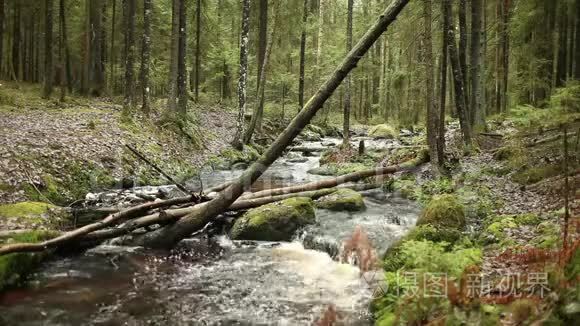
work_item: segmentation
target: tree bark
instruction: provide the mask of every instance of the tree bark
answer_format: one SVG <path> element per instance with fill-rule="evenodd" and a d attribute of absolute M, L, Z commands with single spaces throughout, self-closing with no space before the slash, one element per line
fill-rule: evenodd
<path fill-rule="evenodd" d="M 171 37 L 170 60 L 169 82 L 168 91 L 168 108 L 171 114 L 176 113 L 177 111 L 177 75 L 178 65 L 179 31 L 179 0 L 172 0 L 172 22 L 171 29 L 172 27 Z"/>
<path fill-rule="evenodd" d="M 449 52 L 448 47 L 447 28 L 449 24 L 448 16 L 444 14 L 444 10 L 442 10 L 442 39 L 441 60 L 440 83 L 440 95 L 438 127 L 437 146 L 438 157 L 441 164 L 444 164 L 445 159 L 445 113 L 447 105 L 446 96 L 447 98 L 447 85 L 448 63 L 448 54 Z"/>
<path fill-rule="evenodd" d="M 466 0 L 459 0 L 459 8 L 458 12 L 459 22 L 459 45 L 458 49 L 460 66 L 463 79 L 464 91 L 466 97 L 466 108 L 468 112 L 470 111 L 469 107 L 469 103 L 467 100 L 469 97 L 468 81 L 469 81 L 468 75 L 469 71 L 467 63 L 467 7 Z"/>
<path fill-rule="evenodd" d="M 303 109 L 304 103 L 304 99 L 305 77 L 305 59 L 306 37 L 306 29 L 308 14 L 308 0 L 304 0 L 304 4 L 302 24 L 302 30 L 300 44 L 300 63 L 298 98 L 299 110 Z"/>
<path fill-rule="evenodd" d="M 45 57 L 44 66 L 44 75 L 43 92 L 42 97 L 46 99 L 50 98 L 53 89 L 53 47 L 52 49 L 53 43 L 52 39 L 53 33 L 53 0 L 45 0 L 45 36 L 44 53 Z"/>
<path fill-rule="evenodd" d="M 0 78 L 4 78 L 4 46 L 3 48 L 4 42 L 4 31 L 5 13 L 5 9 L 4 0 L 0 0 Z"/>
<path fill-rule="evenodd" d="M 150 68 L 151 46 L 151 29 L 152 1 L 154 0 L 143 0 L 143 24 L 142 47 L 142 56 L 140 73 L 142 93 L 142 111 L 147 117 L 150 112 Z"/>
<path fill-rule="evenodd" d="M 351 82 L 352 78 L 350 74 L 346 79 L 345 86 L 344 108 L 343 111 L 343 147 L 348 147 L 350 143 L 350 125 L 351 103 Z M 347 55 L 351 50 L 352 48 L 353 26 L 353 12 L 354 0 L 348 0 L 347 15 L 346 47 L 346 51 Z"/>
<path fill-rule="evenodd" d="M 255 130 L 258 134 L 262 132 L 262 123 L 265 100 L 265 90 L 269 60 L 271 55 L 277 24 L 277 11 L 278 5 L 274 9 L 274 14 L 272 22 L 273 27 L 272 28 L 270 34 L 267 38 L 266 53 L 261 67 L 260 80 L 258 81 L 257 104 L 253 112 L 251 120 L 244 136 L 244 143 L 249 145 Z"/>
<path fill-rule="evenodd" d="M 445 29 L 447 35 L 448 49 L 452 68 L 455 94 L 455 103 L 460 122 L 464 142 L 468 150 L 470 150 L 472 145 L 472 139 L 471 126 L 469 122 L 469 116 L 465 106 L 466 101 L 461 66 L 455 40 L 455 33 L 453 28 L 454 24 L 453 23 L 451 5 L 450 0 L 442 0 L 442 7 L 444 11 L 442 14 L 447 16 L 449 25 Z"/>
<path fill-rule="evenodd" d="M 111 41 L 110 45 L 109 64 L 109 71 L 110 75 L 109 80 L 109 90 L 111 94 L 114 94 L 115 88 L 115 65 L 116 61 L 114 45 L 115 45 L 116 29 L 115 30 L 116 24 L 116 13 L 117 9 L 116 6 L 117 0 L 112 0 L 112 7 L 111 30 Z"/>
<path fill-rule="evenodd" d="M 482 33 L 481 19 L 482 5 L 481 0 L 471 0 L 471 32 L 470 55 L 471 81 L 470 104 L 471 113 L 470 116 L 472 126 L 485 126 L 485 116 L 484 109 L 481 105 L 482 84 L 481 77 L 482 72 L 480 69 L 482 62 L 481 31 Z"/>
<path fill-rule="evenodd" d="M 68 87 L 70 83 L 68 75 L 69 67 L 69 54 L 67 38 L 66 18 L 65 13 L 65 0 L 59 0 L 59 8 L 60 30 L 60 36 L 59 40 L 60 46 L 60 59 L 61 79 L 60 83 L 61 88 L 60 101 L 63 102 L 65 101 L 66 92 Z"/>
<path fill-rule="evenodd" d="M 257 83 L 256 87 L 259 91 L 260 85 L 259 81 L 261 80 L 262 69 L 266 55 L 267 50 L 268 38 L 268 0 L 259 0 L 259 15 L 258 38 L 257 61 Z"/>
<path fill-rule="evenodd" d="M 201 5 L 201 0 L 197 0 L 196 5 L 196 39 L 195 62 L 195 86 L 194 91 L 195 97 L 195 101 L 199 103 L 199 89 L 201 69 L 201 51 L 200 47 L 201 35 L 201 9 L 202 3 Z M 185 14 L 183 14 L 184 19 L 185 21 Z M 185 0 L 179 0 L 182 2 Z"/>
<path fill-rule="evenodd" d="M 438 144 L 437 140 L 438 134 L 437 130 L 438 126 L 438 113 L 435 106 L 434 95 L 434 63 L 432 46 L 432 32 L 431 28 L 432 20 L 432 4 L 431 0 L 423 0 L 423 16 L 424 32 L 423 39 L 425 70 L 425 99 L 427 119 L 427 137 L 431 159 L 431 161 L 435 171 L 442 171 L 442 164 L 439 160 Z"/>
<path fill-rule="evenodd" d="M 135 47 L 135 26 L 136 4 L 136 0 L 125 0 L 125 4 L 124 9 L 126 12 L 125 16 L 126 20 L 125 41 L 126 52 L 125 69 L 125 91 L 123 113 L 127 115 L 132 115 L 135 105 L 134 100 L 135 96 L 134 75 Z"/>
<path fill-rule="evenodd" d="M 144 239 L 144 244 L 151 247 L 170 247 L 188 235 L 202 227 L 208 222 L 227 209 L 267 168 L 283 153 L 286 148 L 309 122 L 326 101 L 375 42 L 395 20 L 409 0 L 394 0 L 365 34 L 358 43 L 327 80 L 262 156 L 238 179 L 211 201 L 198 205 L 195 212 L 191 213 L 172 224 L 154 232 Z"/>
<path fill-rule="evenodd" d="M 14 3 L 13 19 L 12 42 L 12 56 L 11 69 L 12 79 L 16 81 L 20 80 L 20 35 L 21 13 L 21 2 L 18 1 Z"/>
<path fill-rule="evenodd" d="M 103 62 L 103 58 L 104 42 L 103 44 L 105 29 L 104 31 L 103 20 L 104 15 L 102 12 L 103 4 L 102 0 L 89 0 L 87 4 L 88 5 L 87 30 L 87 46 L 88 66 L 87 68 L 88 89 L 90 96 L 100 96 L 104 88 L 105 78 L 105 74 Z"/>
<path fill-rule="evenodd" d="M 186 40 L 187 36 L 186 31 L 186 6 L 185 4 L 186 0 L 179 0 L 179 27 L 178 42 L 177 65 L 177 83 L 176 87 L 177 93 L 177 110 L 181 116 L 185 116 L 187 112 L 187 101 L 188 99 L 186 77 L 187 73 L 186 66 Z M 196 49 L 197 56 L 196 63 L 199 69 L 199 49 Z M 196 83 L 198 81 L 197 77 L 198 75 L 196 70 Z"/>
<path fill-rule="evenodd" d="M 248 55 L 250 20 L 250 0 L 243 0 L 242 7 L 242 22 L 240 42 L 240 61 L 238 87 L 238 109 L 239 107 L 237 122 L 236 132 L 232 143 L 233 147 L 239 150 L 243 150 L 243 141 L 245 116 L 246 108 L 247 90 L 248 68 Z"/>

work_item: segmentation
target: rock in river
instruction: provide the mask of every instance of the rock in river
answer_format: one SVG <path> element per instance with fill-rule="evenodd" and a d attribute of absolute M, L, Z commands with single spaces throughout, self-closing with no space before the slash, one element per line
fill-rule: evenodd
<path fill-rule="evenodd" d="M 361 211 L 366 208 L 364 202 L 362 195 L 356 191 L 349 189 L 340 189 L 335 192 L 331 194 L 322 197 L 316 201 L 316 206 L 319 208 L 327 209 L 335 211 Z"/>
<path fill-rule="evenodd" d="M 290 241 L 298 229 L 307 225 L 315 223 L 315 214 L 313 202 L 310 198 L 300 197 L 296 197 L 273 203 L 252 209 L 247 212 L 236 221 L 231 231 L 231 238 L 239 240 L 281 241 Z"/>

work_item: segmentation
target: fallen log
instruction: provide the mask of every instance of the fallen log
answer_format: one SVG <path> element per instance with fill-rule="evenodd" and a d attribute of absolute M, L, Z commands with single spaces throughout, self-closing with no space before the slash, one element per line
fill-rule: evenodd
<path fill-rule="evenodd" d="M 52 239 L 38 243 L 20 243 L 5 245 L 0 248 L 0 255 L 16 252 L 38 252 L 53 247 L 65 244 L 89 233 L 111 226 L 116 225 L 124 220 L 137 217 L 153 209 L 174 205 L 187 203 L 196 201 L 193 196 L 176 198 L 164 201 L 150 202 L 129 208 L 110 215 L 102 220 L 65 233 Z"/>
<path fill-rule="evenodd" d="M 182 208 L 168 210 L 142 217 L 129 221 L 117 228 L 97 231 L 86 235 L 80 240 L 92 242 L 104 240 L 122 236 L 128 234 L 137 229 L 157 224 L 161 224 L 172 221 L 192 213 L 199 209 L 199 205 Z M 226 211 L 238 211 L 258 207 L 267 204 L 295 197 L 307 197 L 315 199 L 331 194 L 338 190 L 343 188 L 352 189 L 357 191 L 361 191 L 379 188 L 381 185 L 373 184 L 364 184 L 360 185 L 353 185 L 309 191 L 286 194 L 282 195 L 241 200 L 234 202 Z"/>
<path fill-rule="evenodd" d="M 561 139 L 563 138 L 563 134 L 557 134 L 557 135 L 540 139 L 536 139 L 529 143 L 524 146 L 528 147 L 532 147 L 543 144 L 556 141 Z M 576 133 L 572 133 L 567 136 L 571 137 L 576 136 Z"/>
<path fill-rule="evenodd" d="M 289 150 L 292 152 L 312 153 L 320 152 L 322 152 L 329 149 L 328 148 L 320 147 L 293 147 Z"/>

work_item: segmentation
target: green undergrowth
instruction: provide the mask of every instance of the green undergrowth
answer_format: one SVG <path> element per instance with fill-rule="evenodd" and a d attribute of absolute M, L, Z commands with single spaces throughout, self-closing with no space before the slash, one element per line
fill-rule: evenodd
<path fill-rule="evenodd" d="M 23 282 L 26 276 L 37 267 L 41 261 L 51 255 L 48 253 L 13 253 L 11 254 L 0 256 L 0 291 L 13 286 L 16 286 Z M 30 231 L 30 232 L 18 234 L 0 244 L 19 243 L 33 243 L 43 241 L 55 237 L 58 233 L 51 231 Z"/>

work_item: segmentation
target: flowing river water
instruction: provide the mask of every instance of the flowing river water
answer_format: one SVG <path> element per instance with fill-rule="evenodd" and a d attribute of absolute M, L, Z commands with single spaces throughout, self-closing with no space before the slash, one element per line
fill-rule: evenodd
<path fill-rule="evenodd" d="M 412 202 L 384 194 L 380 189 L 364 192 L 367 209 L 361 212 L 334 212 L 323 210 L 316 210 L 317 224 L 307 228 L 290 243 L 260 243 L 248 241 L 232 241 L 225 235 L 187 239 L 171 252 L 158 252 L 136 247 L 102 245 L 79 255 L 56 259 L 45 263 L 31 279 L 27 287 L 13 290 L 0 294 L 0 325 L 310 325 L 323 314 L 329 305 L 334 304 L 342 325 L 372 325 L 368 307 L 376 287 L 376 277 L 382 275 L 380 271 L 372 271 L 362 275 L 356 266 L 338 261 L 336 257 L 343 242 L 349 238 L 357 226 L 365 230 L 378 253 L 382 254 L 387 247 L 415 224 L 419 208 Z M 296 184 L 327 178 L 306 173 L 319 165 L 319 156 L 304 156 L 293 153 L 279 159 L 262 178 L 261 188 L 281 185 Z M 203 172 L 201 179 L 206 188 L 240 175 L 241 170 Z M 329 146 L 339 140 L 326 138 L 319 142 L 306 142 L 300 146 Z M 388 140 L 367 143 L 367 148 L 389 146 Z"/>

